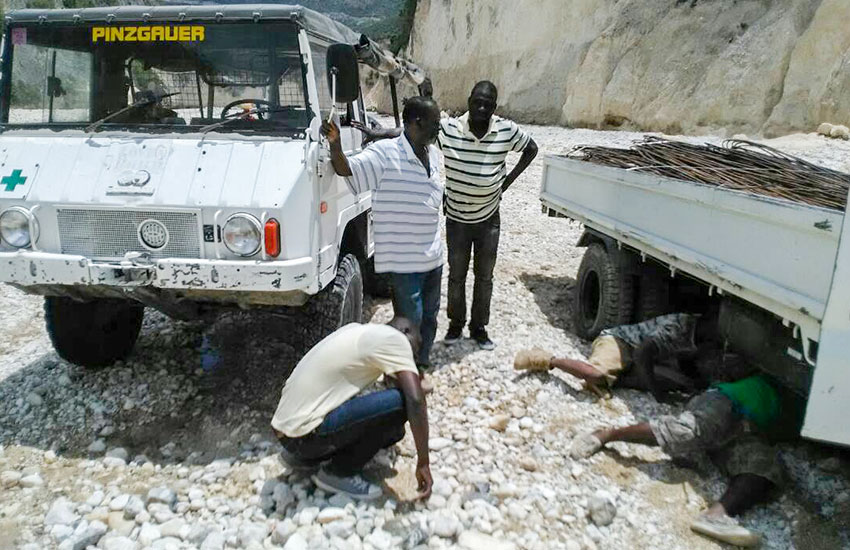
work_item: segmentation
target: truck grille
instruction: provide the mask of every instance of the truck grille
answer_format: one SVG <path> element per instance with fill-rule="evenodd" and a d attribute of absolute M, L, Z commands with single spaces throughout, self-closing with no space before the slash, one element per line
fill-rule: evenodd
<path fill-rule="evenodd" d="M 127 251 L 147 252 L 153 258 L 179 257 L 186 258 L 199 258 L 201 254 L 199 236 L 198 214 L 190 212 L 178 212 L 68 209 L 57 209 L 57 215 L 62 253 L 80 255 L 95 259 L 122 259 Z M 153 249 L 143 246 L 139 234 L 140 225 L 147 220 L 155 220 L 164 225 L 168 233 L 168 239 L 165 245 L 157 249 Z"/>

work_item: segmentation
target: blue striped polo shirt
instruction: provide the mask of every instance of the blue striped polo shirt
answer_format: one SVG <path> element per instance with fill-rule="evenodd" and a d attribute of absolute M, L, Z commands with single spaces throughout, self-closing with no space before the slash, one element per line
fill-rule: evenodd
<path fill-rule="evenodd" d="M 347 158 L 353 175 L 344 180 L 355 195 L 372 189 L 373 230 L 375 246 L 375 270 L 379 273 L 418 273 L 430 271 L 443 264 L 443 248 L 440 231 L 439 216 L 444 191 L 439 172 L 439 154 L 436 147 L 429 145 L 430 176 L 416 154 L 403 133 L 399 138 L 377 141 L 358 154 Z"/>

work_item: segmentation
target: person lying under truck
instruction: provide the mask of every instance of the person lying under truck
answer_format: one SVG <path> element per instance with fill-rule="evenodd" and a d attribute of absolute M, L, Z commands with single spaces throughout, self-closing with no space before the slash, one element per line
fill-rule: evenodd
<path fill-rule="evenodd" d="M 664 390 L 693 390 L 696 386 L 681 372 L 681 364 L 695 359 L 720 346 L 720 337 L 716 313 L 707 314 L 673 313 L 631 325 L 625 325 L 603 330 L 593 343 L 588 361 L 555 357 L 552 353 L 537 347 L 519 351 L 515 357 L 514 366 L 516 370 L 549 370 L 556 368 L 584 380 L 586 387 L 601 397 L 616 384 L 650 391 L 658 400 Z"/>
<path fill-rule="evenodd" d="M 312 477 L 317 486 L 329 492 L 344 494 L 355 500 L 372 500 L 382 495 L 380 487 L 364 480 L 361 474 L 364 467 L 380 449 L 392 446 L 405 436 L 405 424 L 409 421 L 418 457 L 415 473 L 421 498 L 430 496 L 432 481 L 429 458 L 427 408 L 414 357 L 421 344 L 419 328 L 406 318 L 395 317 L 387 325 L 351 323 L 339 329 L 318 343 L 299 361 L 283 388 L 280 401 L 271 423 L 284 448 L 284 460 L 295 468 L 318 470 Z M 382 376 L 391 377 L 397 387 L 357 396 Z"/>
<path fill-rule="evenodd" d="M 692 398 L 679 415 L 662 415 L 645 422 L 621 428 L 601 429 L 580 435 L 573 440 L 570 453 L 574 459 L 588 458 L 610 442 L 619 441 L 659 446 L 671 456 L 680 457 L 696 452 L 706 452 L 730 479 L 724 494 L 691 523 L 691 530 L 730 544 L 748 547 L 760 544 L 760 535 L 740 525 L 733 517 L 741 514 L 767 499 L 783 482 L 783 472 L 777 451 L 771 440 L 792 438 L 799 434 L 803 408 L 799 400 L 764 374 L 755 374 L 734 382 L 719 383 Z"/>

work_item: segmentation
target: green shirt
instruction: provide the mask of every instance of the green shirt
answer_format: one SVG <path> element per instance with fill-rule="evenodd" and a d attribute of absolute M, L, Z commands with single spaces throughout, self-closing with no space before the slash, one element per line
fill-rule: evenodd
<path fill-rule="evenodd" d="M 780 398 L 777 391 L 764 375 L 756 375 L 734 382 L 716 384 L 714 387 L 734 402 L 738 411 L 752 421 L 762 430 L 766 430 L 779 418 L 781 411 Z"/>

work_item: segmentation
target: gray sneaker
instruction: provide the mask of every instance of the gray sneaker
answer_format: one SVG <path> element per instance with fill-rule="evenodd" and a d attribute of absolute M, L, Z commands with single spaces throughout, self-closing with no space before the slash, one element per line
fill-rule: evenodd
<path fill-rule="evenodd" d="M 326 491 L 334 493 L 343 494 L 355 500 L 362 500 L 364 501 L 373 500 L 380 497 L 383 493 L 380 487 L 365 480 L 359 475 L 345 477 L 337 476 L 331 473 L 324 466 L 311 478 L 318 487 Z"/>

